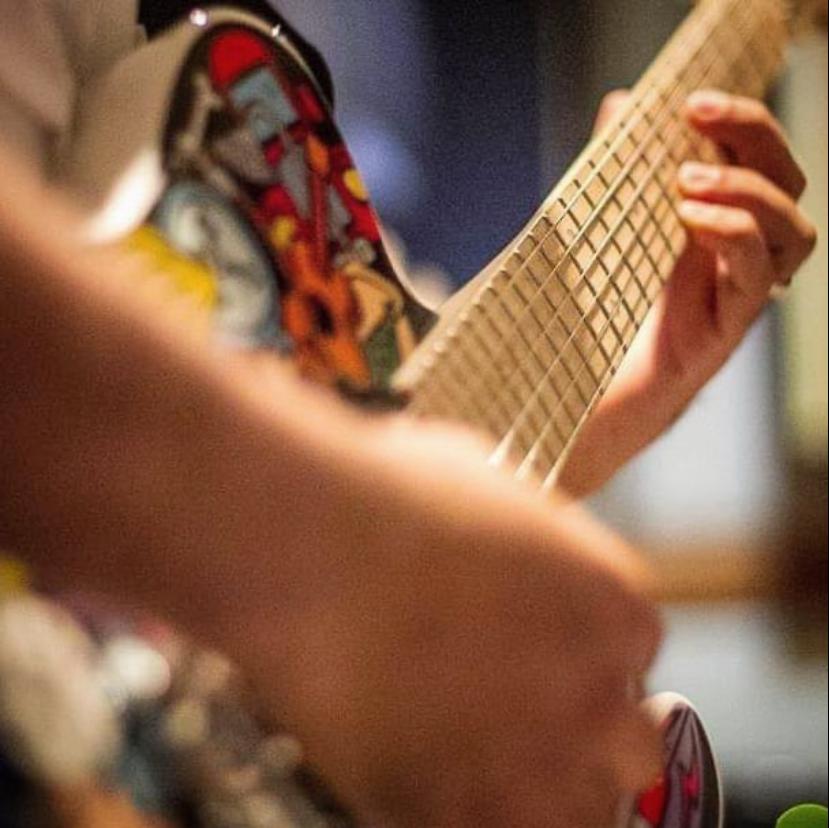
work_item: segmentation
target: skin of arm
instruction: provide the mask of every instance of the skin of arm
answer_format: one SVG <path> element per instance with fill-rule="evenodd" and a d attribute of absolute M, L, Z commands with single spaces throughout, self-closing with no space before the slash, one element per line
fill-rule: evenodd
<path fill-rule="evenodd" d="M 171 313 L 115 251 L 89 250 L 78 241 L 76 219 L 12 159 L 1 155 L 0 264 L 0 544 L 26 560 L 42 586 L 96 592 L 124 606 L 152 610 L 201 641 L 232 655 L 250 680 L 264 709 L 299 736 L 313 765 L 364 824 L 450 828 L 586 828 L 610 822 L 621 795 L 649 785 L 659 760 L 658 733 L 628 689 L 647 670 L 659 644 L 660 624 L 647 595 L 647 578 L 630 549 L 571 505 L 555 508 L 489 468 L 474 438 L 419 425 L 370 419 L 273 365 L 266 371 L 214 350 L 184 313 Z"/>

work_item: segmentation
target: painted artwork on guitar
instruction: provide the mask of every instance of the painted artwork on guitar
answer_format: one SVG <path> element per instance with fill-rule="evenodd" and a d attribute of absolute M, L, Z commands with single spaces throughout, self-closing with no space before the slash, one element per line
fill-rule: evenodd
<path fill-rule="evenodd" d="M 392 376 L 431 324 L 431 314 L 416 303 L 399 280 L 383 246 L 379 226 L 363 184 L 323 96 L 311 76 L 278 39 L 239 25 L 211 28 L 193 48 L 180 75 L 164 141 L 164 166 L 169 182 L 149 222 L 169 247 L 207 267 L 215 279 L 214 306 L 217 333 L 226 344 L 250 348 L 272 348 L 291 358 L 302 375 L 356 393 L 388 390 Z M 140 248 L 148 237 L 145 227 L 136 238 Z"/>
<path fill-rule="evenodd" d="M 688 828 L 719 828 L 722 817 L 722 806 L 720 800 L 719 777 L 707 735 L 695 711 L 684 699 L 673 694 L 666 694 L 655 702 L 663 701 L 666 710 L 654 712 L 662 722 L 665 757 L 665 772 L 652 788 L 638 797 L 628 828 L 668 828 L 673 825 Z"/>

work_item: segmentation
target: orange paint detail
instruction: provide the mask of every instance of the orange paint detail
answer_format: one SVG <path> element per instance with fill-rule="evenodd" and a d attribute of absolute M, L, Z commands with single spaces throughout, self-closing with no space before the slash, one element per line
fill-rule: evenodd
<path fill-rule="evenodd" d="M 330 174 L 331 169 L 330 154 L 325 144 L 312 133 L 309 133 L 306 143 L 306 150 L 309 167 L 320 177 L 325 178 Z"/>
<path fill-rule="evenodd" d="M 283 293 L 283 326 L 296 344 L 296 355 L 300 371 L 307 376 L 330 383 L 342 378 L 347 379 L 357 387 L 368 388 L 371 380 L 370 370 L 357 335 L 360 313 L 346 274 L 336 269 L 326 273 L 319 268 L 312 244 L 306 241 L 297 241 L 281 254 L 280 261 L 283 273 L 290 280 Z"/>

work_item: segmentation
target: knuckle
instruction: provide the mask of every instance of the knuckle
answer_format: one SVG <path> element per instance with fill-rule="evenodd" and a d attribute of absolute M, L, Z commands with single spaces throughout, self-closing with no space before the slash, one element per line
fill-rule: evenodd
<path fill-rule="evenodd" d="M 761 236 L 760 228 L 756 217 L 747 210 L 734 209 L 723 212 L 720 219 L 723 235 L 738 243 L 751 241 Z"/>
<path fill-rule="evenodd" d="M 762 196 L 766 188 L 766 181 L 760 173 L 750 168 L 731 164 L 723 164 L 719 169 L 716 184 L 716 188 L 724 195 L 731 198 L 746 198 L 753 199 Z"/>
<path fill-rule="evenodd" d="M 716 106 L 716 120 L 723 121 L 727 121 L 732 120 L 738 107 L 738 98 L 734 95 L 720 88 L 709 88 L 703 91 L 706 97 L 715 102 Z"/>
<path fill-rule="evenodd" d="M 631 625 L 632 631 L 638 641 L 641 651 L 650 660 L 658 650 L 664 635 L 664 627 L 662 618 L 654 605 L 641 598 L 638 605 L 634 607 L 631 613 Z"/>
<path fill-rule="evenodd" d="M 769 196 L 769 189 L 770 181 L 764 174 L 757 170 L 747 167 L 735 167 L 730 169 L 731 182 L 733 190 L 745 195 L 763 200 L 768 200 Z"/>
<path fill-rule="evenodd" d="M 802 249 L 803 259 L 808 258 L 814 251 L 818 242 L 818 234 L 817 227 L 811 221 L 806 220 L 803 232 L 802 239 L 803 245 Z"/>
<path fill-rule="evenodd" d="M 791 187 L 795 200 L 799 200 L 804 193 L 807 187 L 808 181 L 805 173 L 796 161 L 794 167 L 792 174 L 792 182 Z"/>
<path fill-rule="evenodd" d="M 779 128 L 775 119 L 767 107 L 763 102 L 753 99 L 746 98 L 742 104 L 744 120 L 749 124 L 753 124 L 762 127 L 772 129 L 777 132 Z"/>
<path fill-rule="evenodd" d="M 737 168 L 729 165 L 721 165 L 718 170 L 718 174 L 716 183 L 719 190 L 726 192 L 731 192 L 736 189 L 740 189 L 740 184 L 739 180 L 741 177 Z"/>

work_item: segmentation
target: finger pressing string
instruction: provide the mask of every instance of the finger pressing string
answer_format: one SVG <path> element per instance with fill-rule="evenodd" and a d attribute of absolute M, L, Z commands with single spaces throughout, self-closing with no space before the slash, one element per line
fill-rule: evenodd
<path fill-rule="evenodd" d="M 715 90 L 702 90 L 691 94 L 686 104 L 685 114 L 691 124 L 700 132 L 725 149 L 727 156 L 737 164 L 757 170 L 776 184 L 793 198 L 799 199 L 807 185 L 805 175 L 789 148 L 783 128 L 762 103 L 753 99 L 734 96 Z"/>
<path fill-rule="evenodd" d="M 761 174 L 749 168 L 687 163 L 681 167 L 678 184 L 681 192 L 694 200 L 741 209 L 750 213 L 758 224 L 766 240 L 778 281 L 787 283 L 797 269 L 813 250 L 816 242 L 816 232 L 814 226 L 805 216 L 788 194 Z"/>

